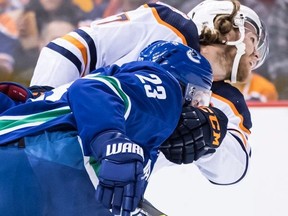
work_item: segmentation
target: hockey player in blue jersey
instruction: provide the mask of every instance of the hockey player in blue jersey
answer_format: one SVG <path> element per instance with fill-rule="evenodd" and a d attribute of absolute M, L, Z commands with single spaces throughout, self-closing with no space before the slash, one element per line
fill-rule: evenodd
<path fill-rule="evenodd" d="M 137 206 L 144 193 L 151 172 L 158 155 L 159 146 L 169 137 L 176 127 L 183 106 L 202 103 L 207 98 L 196 98 L 195 95 L 208 95 L 212 82 L 212 73 L 210 65 L 206 59 L 196 51 L 178 42 L 157 41 L 146 48 L 140 54 L 139 60 L 119 66 L 115 65 L 98 69 L 85 77 L 47 92 L 36 99 L 29 99 L 25 102 L 19 102 L 19 98 L 8 98 L 16 92 L 12 90 L 5 84 L 0 94 L 1 100 L 6 102 L 5 109 L 1 110 L 0 121 L 0 160 L 1 164 L 0 173 L 0 212 L 4 215 L 57 215 L 61 216 L 70 215 L 99 215 L 103 216 L 110 215 L 109 208 L 114 215 L 128 216 Z M 26 100 L 25 96 L 21 97 L 22 101 Z M 226 119 L 222 124 L 228 124 Z"/>

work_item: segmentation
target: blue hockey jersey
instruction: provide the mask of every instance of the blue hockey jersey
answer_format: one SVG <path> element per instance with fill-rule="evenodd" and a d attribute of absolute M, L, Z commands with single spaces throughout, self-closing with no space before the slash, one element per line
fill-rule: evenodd
<path fill-rule="evenodd" d="M 44 94 L 39 98 L 30 100 L 23 104 L 13 106 L 0 114 L 0 145 L 2 145 L 25 136 L 34 135 L 44 130 L 53 131 L 65 129 L 77 130 L 82 140 L 85 155 L 90 155 L 90 145 L 92 141 L 99 133 L 109 130 L 116 130 L 126 135 L 134 142 L 140 145 L 152 161 L 156 160 L 159 145 L 172 133 L 176 126 L 182 109 L 182 92 L 177 80 L 169 73 L 160 67 L 158 64 L 149 62 L 131 62 L 120 67 L 115 65 L 110 67 L 100 68 L 84 78 L 79 79 L 70 84 L 64 85 Z"/>

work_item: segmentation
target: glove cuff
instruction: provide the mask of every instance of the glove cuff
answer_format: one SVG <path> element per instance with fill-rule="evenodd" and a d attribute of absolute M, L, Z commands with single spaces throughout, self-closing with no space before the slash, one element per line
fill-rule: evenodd
<path fill-rule="evenodd" d="M 132 142 L 127 136 L 117 131 L 107 131 L 105 132 L 100 134 L 95 138 L 91 144 L 91 148 L 92 154 L 96 161 L 101 160 L 106 158 L 107 159 L 115 161 L 120 163 L 123 162 L 127 163 L 129 161 L 133 161 L 137 160 L 143 162 L 144 160 L 144 153 L 142 147 L 137 144 Z"/>

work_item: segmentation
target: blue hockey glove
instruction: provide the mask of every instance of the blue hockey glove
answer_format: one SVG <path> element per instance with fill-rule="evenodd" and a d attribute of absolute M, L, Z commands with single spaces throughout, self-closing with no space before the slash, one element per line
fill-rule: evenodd
<path fill-rule="evenodd" d="M 145 187 L 145 179 L 143 173 L 143 166 L 144 156 L 143 149 L 138 145 L 129 140 L 126 136 L 121 133 L 113 131 L 109 131 L 99 135 L 94 141 L 91 148 L 93 156 L 95 157 L 96 161 L 100 162 L 100 167 L 97 175 L 99 179 L 99 184 L 96 190 L 96 199 L 100 202 L 107 208 L 112 209 L 112 213 L 115 215 L 130 216 L 130 213 L 135 210 L 144 193 Z"/>

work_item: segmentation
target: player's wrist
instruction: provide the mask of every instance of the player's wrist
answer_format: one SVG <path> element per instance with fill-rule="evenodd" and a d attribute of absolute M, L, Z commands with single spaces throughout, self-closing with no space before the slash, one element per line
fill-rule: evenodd
<path fill-rule="evenodd" d="M 108 159 L 118 163 L 125 163 L 131 161 L 138 161 L 143 162 L 144 160 L 144 154 L 143 150 L 141 146 L 133 142 L 125 135 L 120 132 L 115 130 L 110 130 L 112 131 L 107 131 L 102 133 L 96 137 L 91 144 L 91 146 L 92 156 L 97 160 L 99 160 Z"/>

